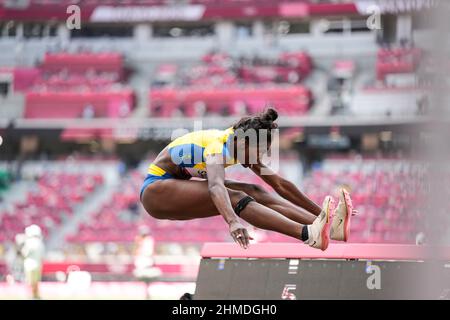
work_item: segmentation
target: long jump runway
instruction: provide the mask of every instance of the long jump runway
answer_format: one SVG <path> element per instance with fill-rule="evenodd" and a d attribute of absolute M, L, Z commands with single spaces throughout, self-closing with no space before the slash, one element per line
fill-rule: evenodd
<path fill-rule="evenodd" d="M 325 252 L 310 248 L 302 244 L 282 243 L 252 244 L 249 249 L 244 250 L 234 244 L 220 243 L 206 243 L 202 249 L 202 256 L 194 299 L 241 299 L 250 300 L 273 299 L 435 299 L 450 299 L 450 247 L 430 247 L 410 245 L 369 244 L 331 244 Z"/>

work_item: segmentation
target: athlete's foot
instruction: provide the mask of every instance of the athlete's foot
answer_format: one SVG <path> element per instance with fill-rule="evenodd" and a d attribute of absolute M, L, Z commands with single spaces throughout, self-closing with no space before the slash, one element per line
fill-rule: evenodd
<path fill-rule="evenodd" d="M 349 193 L 345 189 L 341 189 L 339 198 L 339 202 L 332 220 L 330 234 L 331 239 L 341 241 L 348 241 L 350 233 L 350 224 L 351 216 L 357 212 L 353 210 L 352 201 Z"/>
<path fill-rule="evenodd" d="M 331 196 L 326 196 L 323 202 L 322 211 L 312 224 L 307 226 L 308 230 L 308 240 L 304 243 L 314 248 L 325 250 L 327 249 L 329 242 L 329 230 L 333 207 L 333 200 Z"/>

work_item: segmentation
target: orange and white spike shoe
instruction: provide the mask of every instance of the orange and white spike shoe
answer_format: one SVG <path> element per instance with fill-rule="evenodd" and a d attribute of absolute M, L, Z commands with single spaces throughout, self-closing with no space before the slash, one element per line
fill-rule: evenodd
<path fill-rule="evenodd" d="M 329 232 L 331 217 L 333 214 L 333 200 L 331 196 L 326 196 L 323 202 L 322 210 L 321 212 L 311 225 L 307 225 L 309 238 L 305 243 L 312 247 L 317 249 L 326 250 L 329 244 Z"/>
<path fill-rule="evenodd" d="M 357 213 L 357 211 L 353 209 L 352 201 L 349 193 L 345 189 L 341 189 L 340 197 L 339 198 L 339 202 L 332 220 L 330 234 L 331 239 L 339 241 L 348 241 L 350 234 L 350 226 L 351 216 Z"/>

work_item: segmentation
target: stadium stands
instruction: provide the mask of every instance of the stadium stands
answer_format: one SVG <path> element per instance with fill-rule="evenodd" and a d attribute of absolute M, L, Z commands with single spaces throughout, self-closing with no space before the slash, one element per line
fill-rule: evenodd
<path fill-rule="evenodd" d="M 150 218 L 147 214 L 143 214 L 141 206 L 139 202 L 139 189 L 144 177 L 137 171 L 132 171 L 128 176 L 124 177 L 118 189 L 113 193 L 111 201 L 109 201 L 98 211 L 92 213 L 89 220 L 82 224 L 75 234 L 68 236 L 67 241 L 75 243 L 103 242 L 128 243 L 133 242 L 138 232 L 138 227 L 143 224 L 151 226 L 152 234 L 158 242 L 189 243 L 195 243 L 197 244 L 208 241 L 224 241 L 228 239 L 228 232 L 222 220 L 218 217 L 214 218 L 210 218 L 204 221 L 195 220 L 186 222 L 157 220 Z"/>
<path fill-rule="evenodd" d="M 74 212 L 76 205 L 82 203 L 86 196 L 102 183 L 103 177 L 99 174 L 83 174 L 61 173 L 54 173 L 48 172 L 39 177 L 35 184 L 31 185 L 23 202 L 14 203 L 12 208 L 6 208 L 0 215 L 0 242 L 7 241 L 12 241 L 17 233 L 23 232 L 25 226 L 35 223 L 40 225 L 46 235 L 52 230 L 62 223 L 66 216 L 71 216 Z"/>
<path fill-rule="evenodd" d="M 155 116 L 171 117 L 179 113 L 184 116 L 193 117 L 213 114 L 225 116 L 257 112 L 269 104 L 277 105 L 281 114 L 286 115 L 299 115 L 304 114 L 309 110 L 312 100 L 312 95 L 309 89 L 299 83 L 309 75 L 312 69 L 311 58 L 304 52 L 282 53 L 279 58 L 273 61 L 254 57 L 250 59 L 245 58 L 235 59 L 223 53 L 212 53 L 204 56 L 201 63 L 185 70 L 180 70 L 177 65 L 164 64 L 157 69 L 153 88 L 150 93 L 151 114 Z"/>
<path fill-rule="evenodd" d="M 354 206 L 359 212 L 357 217 L 352 221 L 350 242 L 414 243 L 416 235 L 420 229 L 420 211 L 419 204 L 424 195 L 425 190 L 423 186 L 423 164 L 392 159 L 368 159 L 364 160 L 346 159 L 328 159 L 320 166 L 314 169 L 308 179 L 304 182 L 305 192 L 318 202 L 339 186 L 344 186 L 350 189 Z"/>
<path fill-rule="evenodd" d="M 73 54 L 65 53 L 58 53 L 46 54 L 41 65 L 35 69 L 28 69 L 16 72 L 15 87 L 26 93 L 24 118 L 92 118 L 96 117 L 115 118 L 128 116 L 134 107 L 134 91 L 122 85 L 125 75 L 122 55 L 115 53 L 82 53 Z"/>
<path fill-rule="evenodd" d="M 80 52 L 75 54 L 61 52 L 63 53 L 49 53 L 45 54 L 41 67 L 43 71 L 58 71 L 62 69 L 66 69 L 70 72 L 85 72 L 91 69 L 102 72 L 114 72 L 120 74 L 123 72 L 124 66 L 123 58 L 121 54 L 113 52 L 101 53 Z"/>
<path fill-rule="evenodd" d="M 379 50 L 377 54 L 377 59 L 376 74 L 378 80 L 383 80 L 387 74 L 411 73 L 416 70 L 423 54 L 422 50 L 419 48 L 403 48 L 399 48 L 385 49 L 383 48 Z"/>
<path fill-rule="evenodd" d="M 302 87 L 297 86 L 285 88 L 280 87 L 250 88 L 211 89 L 207 90 L 189 89 L 180 90 L 170 89 L 163 89 L 153 90 L 150 94 L 152 102 L 152 114 L 156 116 L 163 116 L 167 117 L 174 116 L 176 112 L 182 112 L 183 115 L 192 117 L 210 114 L 224 115 L 238 115 L 257 112 L 266 106 L 272 104 L 278 106 L 281 115 L 298 115 L 306 113 L 309 108 L 311 94 L 309 90 Z"/>
<path fill-rule="evenodd" d="M 26 101 L 25 118 L 78 118 L 109 117 L 114 118 L 127 116 L 132 109 L 134 96 L 132 90 L 126 90 L 115 92 L 87 92 L 83 93 L 67 92 L 29 92 L 26 96 Z"/>

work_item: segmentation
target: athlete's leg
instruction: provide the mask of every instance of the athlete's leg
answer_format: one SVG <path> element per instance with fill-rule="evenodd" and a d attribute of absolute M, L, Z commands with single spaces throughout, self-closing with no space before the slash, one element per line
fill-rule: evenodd
<path fill-rule="evenodd" d="M 309 212 L 302 208 L 296 206 L 287 200 L 274 194 L 270 194 L 261 187 L 256 185 L 230 181 L 226 181 L 225 185 L 230 188 L 243 191 L 256 199 L 258 202 L 279 212 L 290 219 L 304 224 L 308 224 L 308 239 L 307 244 L 311 246 L 322 250 L 326 250 L 329 244 L 328 233 L 328 229 L 330 222 L 330 217 L 332 214 L 332 198 L 328 196 L 325 198 L 320 212 L 317 216 L 313 213 Z"/>
<path fill-rule="evenodd" d="M 252 197 L 259 203 L 272 209 L 280 213 L 286 217 L 302 224 L 311 224 L 317 217 L 316 215 L 304 209 L 293 204 L 292 203 L 276 194 L 271 193 L 266 190 L 262 187 L 258 185 L 246 183 L 230 180 L 225 180 L 225 186 L 230 189 L 242 191 L 246 193 Z"/>
<path fill-rule="evenodd" d="M 155 182 L 147 187 L 143 193 L 142 198 L 143 205 L 147 212 L 154 217 L 160 219 L 185 220 L 215 216 L 219 214 L 210 196 L 207 181 L 197 181 L 187 180 L 169 179 Z M 289 219 L 276 211 L 257 202 L 250 202 L 240 214 L 241 218 L 258 228 L 275 231 L 301 240 L 302 224 Z M 236 206 L 239 201 L 247 195 L 245 192 L 227 188 L 232 205 Z"/>

